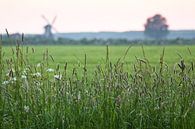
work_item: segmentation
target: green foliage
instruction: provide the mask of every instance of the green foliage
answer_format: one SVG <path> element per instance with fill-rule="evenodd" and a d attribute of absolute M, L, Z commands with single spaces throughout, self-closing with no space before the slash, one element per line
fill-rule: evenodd
<path fill-rule="evenodd" d="M 165 18 L 161 15 L 159 14 L 157 14 L 152 17 L 147 19 L 147 23 L 145 25 L 145 35 L 151 38 L 158 39 L 162 39 L 166 37 L 168 35 L 169 31 L 168 32 L 168 27 L 167 23 L 166 18 Z"/>
<path fill-rule="evenodd" d="M 54 39 L 50 39 L 39 37 L 25 37 L 22 43 L 24 44 L 22 45 L 143 45 L 141 44 L 148 45 L 191 45 L 195 44 L 195 39 L 179 39 L 181 38 L 173 39 L 161 39 L 139 40 L 135 40 L 119 39 L 86 39 L 86 38 L 78 40 L 68 39 L 62 38 Z M 16 42 L 21 42 L 22 38 L 22 36 L 20 39 L 20 37 L 15 40 L 8 38 L 5 35 L 3 38 L 3 45 L 14 45 L 18 43 Z"/>
<path fill-rule="evenodd" d="M 179 62 L 173 67 L 168 66 L 165 62 L 166 54 L 166 50 L 163 50 L 159 56 L 158 63 L 152 64 L 147 57 L 150 57 L 146 51 L 151 51 L 152 47 L 142 48 L 142 51 L 134 51 L 143 55 L 137 55 L 134 62 L 126 62 L 130 57 L 131 47 L 124 51 L 124 47 L 122 47 L 123 52 L 119 52 L 117 61 L 112 58 L 112 49 L 120 49 L 120 47 L 108 47 L 99 52 L 105 57 L 102 62 L 98 64 L 96 59 L 92 60 L 88 54 L 83 54 L 83 60 L 77 63 L 73 63 L 73 67 L 69 69 L 69 62 L 65 63 L 56 64 L 56 57 L 67 51 L 59 52 L 62 47 L 50 46 L 50 49 L 42 50 L 46 48 L 39 46 L 33 48 L 18 45 L 15 47 L 11 47 L 11 51 L 3 47 L 0 51 L 0 66 L 1 70 L 0 75 L 1 79 L 0 92 L 0 129 L 28 128 L 33 129 L 39 128 L 46 129 L 50 128 L 69 129 L 109 129 L 131 129 L 154 128 L 159 129 L 163 128 L 172 129 L 190 129 L 195 128 L 195 105 L 194 58 L 190 49 L 188 49 L 190 60 L 185 61 L 179 53 Z M 89 47 L 93 57 L 97 56 L 96 47 Z M 93 60 L 96 68 L 89 68 L 89 61 Z M 51 56 L 49 52 L 52 47 L 56 52 Z M 37 64 L 36 56 L 42 57 Z M 70 51 L 76 50 L 72 45 L 69 48 Z M 82 54 L 78 50 L 79 58 Z M 127 68 L 132 67 L 131 70 Z M 63 58 L 60 59 L 61 63 Z M 6 54 L 10 54 L 8 57 Z"/>

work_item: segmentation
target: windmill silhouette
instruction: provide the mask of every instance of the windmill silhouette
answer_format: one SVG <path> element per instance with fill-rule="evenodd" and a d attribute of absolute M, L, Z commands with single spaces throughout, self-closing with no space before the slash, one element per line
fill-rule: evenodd
<path fill-rule="evenodd" d="M 47 23 L 44 27 L 44 31 L 45 29 L 44 33 L 44 37 L 47 38 L 53 38 L 53 35 L 52 30 L 55 30 L 53 31 L 58 32 L 57 29 L 56 30 L 54 26 L 53 26 L 57 18 L 57 16 L 54 17 L 51 23 L 49 21 L 43 14 L 42 17 L 46 22 Z"/>

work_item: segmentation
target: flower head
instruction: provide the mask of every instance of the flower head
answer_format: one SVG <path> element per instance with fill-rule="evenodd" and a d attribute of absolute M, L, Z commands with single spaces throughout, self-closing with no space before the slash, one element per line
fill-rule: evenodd
<path fill-rule="evenodd" d="M 4 81 L 3 80 L 2 85 L 6 85 L 9 84 L 9 81 Z"/>
<path fill-rule="evenodd" d="M 61 80 L 62 76 L 63 75 L 58 74 L 60 75 L 54 75 L 54 78 L 58 80 Z"/>
<path fill-rule="evenodd" d="M 22 75 L 21 77 L 22 79 L 26 79 L 27 78 L 26 75 Z"/>
<path fill-rule="evenodd" d="M 27 107 L 25 104 L 24 109 L 24 111 L 28 113 L 30 109 L 28 105 Z"/>
<path fill-rule="evenodd" d="M 50 68 L 45 71 L 49 72 L 54 72 L 54 69 Z"/>
<path fill-rule="evenodd" d="M 40 67 L 42 65 L 39 63 L 38 62 L 37 67 Z"/>
<path fill-rule="evenodd" d="M 38 73 L 34 73 L 33 76 L 37 77 L 41 77 L 41 73 L 37 72 Z"/>

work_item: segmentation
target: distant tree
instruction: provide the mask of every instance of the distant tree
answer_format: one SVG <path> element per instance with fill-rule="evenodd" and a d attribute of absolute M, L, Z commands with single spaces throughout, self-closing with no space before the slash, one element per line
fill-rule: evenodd
<path fill-rule="evenodd" d="M 157 14 L 152 17 L 148 18 L 146 23 L 145 26 L 145 35 L 151 38 L 160 39 L 164 38 L 168 35 L 169 31 L 168 32 L 168 27 L 167 23 L 166 18 L 159 14 Z"/>

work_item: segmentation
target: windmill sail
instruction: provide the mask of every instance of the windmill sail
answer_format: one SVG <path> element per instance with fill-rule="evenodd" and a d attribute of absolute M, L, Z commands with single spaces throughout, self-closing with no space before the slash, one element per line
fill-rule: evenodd
<path fill-rule="evenodd" d="M 46 38 L 53 38 L 53 35 L 52 30 L 54 30 L 56 32 L 58 32 L 56 28 L 53 26 L 57 18 L 57 16 L 54 17 L 52 21 L 53 22 L 49 22 L 49 21 L 44 15 L 40 16 L 46 21 L 47 25 L 44 26 L 44 31 L 45 29 L 44 36 Z"/>

